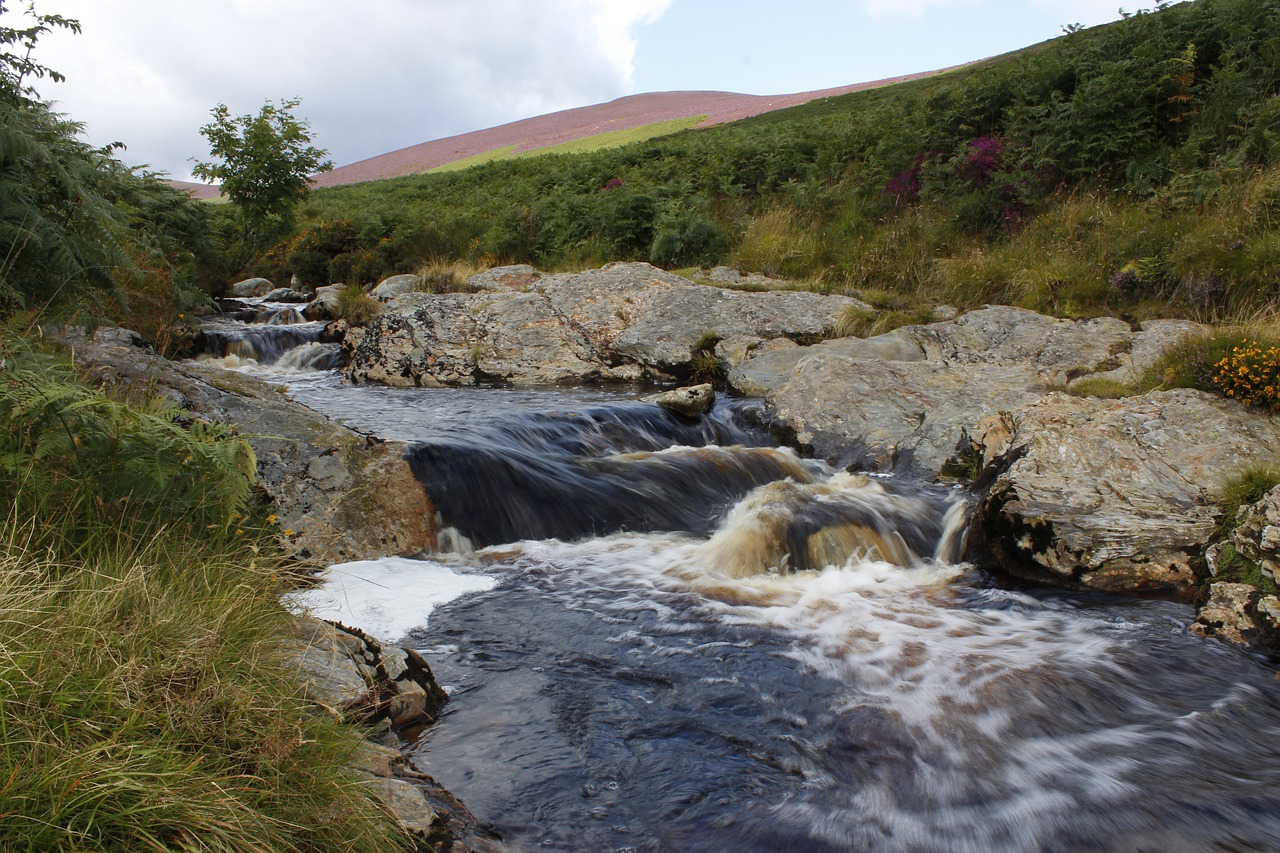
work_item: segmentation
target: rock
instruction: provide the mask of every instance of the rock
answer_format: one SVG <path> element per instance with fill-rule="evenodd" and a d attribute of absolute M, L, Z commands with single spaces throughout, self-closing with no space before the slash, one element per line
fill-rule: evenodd
<path fill-rule="evenodd" d="M 342 284 L 333 284 L 316 288 L 314 299 L 304 308 L 303 315 L 308 320 L 314 321 L 335 319 L 338 314 L 338 307 L 340 296 L 346 286 Z"/>
<path fill-rule="evenodd" d="M 1237 553 L 1257 565 L 1262 574 L 1280 584 L 1280 486 L 1273 488 L 1260 502 L 1241 508 L 1238 523 L 1223 544 L 1232 546 Z"/>
<path fill-rule="evenodd" d="M 137 335 L 124 330 L 101 329 L 88 341 L 82 333 L 69 333 L 75 361 L 101 380 L 139 398 L 149 393 L 162 394 L 198 418 L 235 424 L 256 452 L 260 485 L 273 498 L 282 530 L 290 530 L 289 543 L 297 555 L 331 563 L 388 554 L 415 554 L 433 547 L 435 540 L 435 509 L 407 465 L 404 443 L 371 439 L 338 425 L 299 403 L 288 400 L 270 386 L 246 375 L 196 363 L 173 363 L 136 346 Z"/>
<path fill-rule="evenodd" d="M 229 296 L 239 298 L 249 298 L 263 296 L 274 289 L 274 285 L 266 278 L 255 277 L 234 283 L 228 289 Z"/>
<path fill-rule="evenodd" d="M 296 639 L 286 646 L 288 657 L 298 670 L 306 697 L 311 701 L 347 719 L 370 725 L 386 718 L 396 728 L 433 722 L 447 698 L 425 661 L 414 652 L 386 645 L 360 630 L 304 616 L 295 617 L 291 626 Z"/>
<path fill-rule="evenodd" d="M 1058 320 L 1019 308 L 989 307 L 943 322 L 903 328 L 869 339 L 844 338 L 799 348 L 756 348 L 745 362 L 728 371 L 729 385 L 741 394 L 766 397 L 778 419 L 815 453 L 837 463 L 936 475 L 979 421 L 995 413 L 1027 406 L 1057 387 L 1084 376 L 1149 364 L 1165 346 L 1195 328 L 1174 322 L 1154 325 L 1136 334 L 1124 322 L 1110 317 L 1084 321 Z"/>
<path fill-rule="evenodd" d="M 728 285 L 734 287 L 750 287 L 769 289 L 785 287 L 787 282 L 757 273 L 744 273 L 738 270 L 725 266 L 717 266 L 705 273 L 706 279 L 715 283 Z"/>
<path fill-rule="evenodd" d="M 486 292 L 527 291 L 531 285 L 543 277 L 542 273 L 526 263 L 496 267 L 470 276 L 466 282 L 468 289 L 474 292 Z"/>
<path fill-rule="evenodd" d="M 688 417 L 698 417 L 710 410 L 714 402 L 715 394 L 712 384 L 705 384 L 685 387 L 660 393 L 646 399 L 674 413 Z"/>
<path fill-rule="evenodd" d="M 1267 416 L 1202 392 L 1182 389 L 1117 400 L 1075 397 L 1056 392 L 1026 406 L 989 417 L 978 426 L 973 437 L 987 471 L 1000 471 L 977 512 L 985 542 L 1001 566 L 1014 575 L 1059 585 L 1118 591 L 1191 592 L 1196 580 L 1191 566 L 1201 557 L 1221 511 L 1216 502 L 1222 480 L 1244 466 L 1273 458 L 1280 452 L 1280 428 Z"/>
<path fill-rule="evenodd" d="M 417 786 L 406 780 L 393 778 L 369 777 L 367 783 L 370 790 L 386 810 L 406 832 L 413 836 L 424 838 L 430 834 L 437 821 L 437 814 Z"/>
<path fill-rule="evenodd" d="M 744 293 L 695 284 L 646 264 L 626 263 L 577 274 L 541 275 L 531 268 L 496 268 L 469 280 L 484 292 L 469 294 L 405 294 L 393 300 L 385 313 L 369 325 L 362 339 L 347 347 L 351 357 L 347 375 L 354 381 L 402 385 L 460 385 L 484 383 L 531 385 L 607 380 L 669 382 L 689 375 L 693 356 L 714 343 L 716 353 L 745 357 L 747 350 L 765 340 L 783 337 L 816 340 L 834 326 L 843 310 L 857 301 L 809 292 Z"/>
<path fill-rule="evenodd" d="M 1186 320 L 1149 320 L 1141 323 L 1138 332 L 1133 334 L 1128 350 L 1117 354 L 1118 365 L 1113 369 L 1076 377 L 1072 382 L 1079 382 L 1086 379 L 1099 378 L 1128 383 L 1136 381 L 1169 349 L 1189 339 L 1206 334 L 1209 330 L 1206 326 Z"/>
<path fill-rule="evenodd" d="M 1210 584 L 1208 600 L 1200 609 L 1190 628 L 1192 632 L 1204 637 L 1211 637 L 1235 644 L 1259 649 L 1273 653 L 1280 651 L 1280 598 L 1262 593 L 1254 587 L 1247 584 L 1221 582 Z"/>
<path fill-rule="evenodd" d="M 262 297 L 262 301 L 269 302 L 300 303 L 309 302 L 312 298 L 310 295 L 291 288 L 283 287 L 273 289 Z"/>
<path fill-rule="evenodd" d="M 399 295 L 412 292 L 418 289 L 422 281 L 421 276 L 410 274 L 403 274 L 389 277 L 380 282 L 370 293 L 373 298 L 383 302 L 386 302 Z"/>

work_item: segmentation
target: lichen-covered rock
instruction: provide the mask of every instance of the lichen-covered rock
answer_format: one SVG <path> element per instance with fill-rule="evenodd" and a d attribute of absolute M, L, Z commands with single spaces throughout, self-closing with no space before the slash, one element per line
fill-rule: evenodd
<path fill-rule="evenodd" d="M 1280 455 L 1280 428 L 1269 416 L 1201 392 L 1182 389 L 1117 400 L 1075 397 L 1055 392 L 1032 404 L 987 418 L 972 434 L 987 470 L 1001 470 L 979 508 L 982 529 L 991 552 L 1008 572 L 1040 581 L 1102 590 L 1190 592 L 1195 582 L 1192 564 L 1201 557 L 1220 514 L 1217 490 L 1226 477 L 1245 466 Z"/>
<path fill-rule="evenodd" d="M 749 348 L 766 340 L 784 337 L 813 341 L 833 327 L 844 309 L 859 302 L 848 298 L 807 292 L 745 293 L 695 284 L 646 264 L 624 263 L 576 274 L 543 275 L 530 268 L 498 268 L 471 278 L 468 283 L 481 292 L 462 294 L 405 294 L 393 300 L 384 314 L 369 325 L 358 342 L 350 342 L 348 375 L 353 381 L 400 385 L 463 385 L 485 383 L 533 385 L 598 381 L 671 381 L 687 377 L 694 355 L 712 345 L 721 358 L 744 359 Z"/>
<path fill-rule="evenodd" d="M 1231 546 L 1238 554 L 1257 565 L 1261 573 L 1275 582 L 1280 583 L 1280 486 L 1274 488 L 1258 502 L 1241 508 L 1237 524 L 1223 544 Z"/>
<path fill-rule="evenodd" d="M 303 316 L 309 321 L 331 320 L 336 318 L 338 314 L 338 305 L 341 293 L 346 286 L 338 283 L 316 288 L 314 297 L 303 310 Z"/>
<path fill-rule="evenodd" d="M 1254 587 L 1247 584 L 1218 582 L 1210 585 L 1208 599 L 1201 607 L 1190 630 L 1201 636 L 1214 638 L 1235 644 L 1273 652 L 1280 651 L 1280 598 L 1262 593 Z"/>

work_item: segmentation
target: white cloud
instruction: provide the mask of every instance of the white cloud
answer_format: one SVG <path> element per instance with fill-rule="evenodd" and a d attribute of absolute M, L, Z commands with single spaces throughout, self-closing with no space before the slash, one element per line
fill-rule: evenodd
<path fill-rule="evenodd" d="M 863 5 L 867 13 L 875 17 L 886 17 L 896 15 L 901 15 L 919 19 L 928 11 L 938 8 L 970 4 L 974 0 L 864 0 Z"/>
<path fill-rule="evenodd" d="M 233 113 L 255 112 L 265 99 L 302 98 L 298 114 L 310 120 L 317 141 L 339 165 L 432 139 L 566 108 L 608 100 L 631 92 L 636 29 L 662 15 L 672 0 L 361 0 L 207 0 L 157 3 L 152 0 L 41 0 L 39 11 L 81 19 L 83 35 L 52 33 L 39 46 L 40 59 L 68 76 L 65 84 L 44 83 L 40 92 L 85 125 L 93 143 L 121 140 L 129 145 L 125 160 L 146 163 L 182 178 L 190 171 L 189 158 L 208 155 L 198 131 L 216 102 L 225 102 Z"/>

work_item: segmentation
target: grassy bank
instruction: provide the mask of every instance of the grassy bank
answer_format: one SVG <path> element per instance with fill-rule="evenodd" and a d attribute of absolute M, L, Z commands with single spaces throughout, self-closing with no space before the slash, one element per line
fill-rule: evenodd
<path fill-rule="evenodd" d="M 252 498 L 253 456 L 246 444 L 224 429 L 191 423 L 158 401 L 136 409 L 81 384 L 59 360 L 6 340 L 0 377 L 0 490 L 7 510 L 0 529 L 0 677 L 6 692 L 0 707 L 0 846 L 7 850 L 385 851 L 403 848 L 405 841 L 346 766 L 362 734 L 308 707 L 281 656 L 287 617 L 278 603 L 284 565 L 270 524 Z"/>

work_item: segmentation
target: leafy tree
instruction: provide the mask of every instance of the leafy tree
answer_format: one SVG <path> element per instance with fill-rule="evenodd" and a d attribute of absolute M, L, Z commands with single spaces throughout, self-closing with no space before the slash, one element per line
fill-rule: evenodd
<path fill-rule="evenodd" d="M 35 61 L 33 57 L 34 48 L 39 37 L 55 28 L 62 28 L 78 33 L 82 30 L 78 21 L 57 15 L 43 15 L 35 13 L 34 2 L 27 2 L 25 10 L 26 26 L 12 26 L 0 21 L 0 90 L 6 98 L 35 96 L 34 90 L 24 82 L 28 78 L 41 78 L 48 77 L 56 82 L 65 79 L 60 73 Z M 0 17 L 6 13 L 5 0 L 0 0 Z"/>
<path fill-rule="evenodd" d="M 295 206 L 307 194 L 313 173 L 330 170 L 334 165 L 326 157 L 327 151 L 314 147 L 308 122 L 292 115 L 300 99 L 283 99 L 278 105 L 268 100 L 256 115 L 232 116 L 227 106 L 220 102 L 211 112 L 214 119 L 199 130 L 209 142 L 213 160 L 197 162 L 192 172 L 198 177 L 221 183 L 223 191 L 240 212 L 243 221 L 244 237 L 250 251 L 255 251 L 258 239 L 273 219 L 287 223 Z"/>

